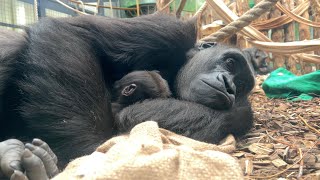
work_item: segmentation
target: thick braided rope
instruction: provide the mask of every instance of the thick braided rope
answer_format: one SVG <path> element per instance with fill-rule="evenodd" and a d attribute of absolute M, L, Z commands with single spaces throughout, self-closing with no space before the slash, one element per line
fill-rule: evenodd
<path fill-rule="evenodd" d="M 226 26 L 222 28 L 216 32 L 202 39 L 201 40 L 201 41 L 212 42 L 218 42 L 223 41 L 223 40 L 239 31 L 246 26 L 248 26 L 250 23 L 258 18 L 264 13 L 271 10 L 271 8 L 280 0 L 263 0 L 255 6 L 240 17 L 235 21 L 232 22 Z"/>

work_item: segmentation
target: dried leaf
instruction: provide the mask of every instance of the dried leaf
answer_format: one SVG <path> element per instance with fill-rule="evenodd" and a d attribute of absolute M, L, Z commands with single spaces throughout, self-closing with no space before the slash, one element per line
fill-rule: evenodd
<path fill-rule="evenodd" d="M 254 159 L 268 159 L 271 157 L 268 155 L 258 155 L 254 156 Z"/>
<path fill-rule="evenodd" d="M 252 160 L 248 159 L 247 159 L 245 161 L 245 175 L 251 175 L 253 171 L 253 165 Z"/>
<path fill-rule="evenodd" d="M 268 165 L 272 162 L 269 160 L 263 160 L 259 161 L 252 161 L 254 165 Z"/>
<path fill-rule="evenodd" d="M 256 154 L 261 154 L 268 155 L 272 153 L 273 151 L 274 150 L 270 148 L 270 145 L 273 147 L 271 144 L 254 143 L 252 144 L 247 148 L 250 150 L 250 151 Z"/>
<path fill-rule="evenodd" d="M 278 168 L 282 168 L 286 167 L 287 163 L 281 159 L 276 159 L 272 161 L 272 164 Z"/>
<path fill-rule="evenodd" d="M 307 121 L 310 126 L 316 129 L 320 129 L 320 98 L 316 97 L 310 101 L 290 102 L 284 99 L 268 99 L 262 91 L 256 91 L 256 93 L 250 95 L 249 99 L 251 101 L 254 114 L 254 127 L 246 138 L 238 142 L 239 147 L 241 147 L 241 152 L 246 153 L 238 158 L 243 165 L 243 170 L 246 171 L 244 161 L 249 159 L 253 165 L 252 175 L 263 177 L 275 175 L 273 179 L 295 179 L 299 173 L 300 163 L 296 164 L 288 170 L 280 174 L 276 175 L 280 169 L 297 162 L 300 158 L 300 156 L 296 149 L 301 149 L 303 157 L 303 174 L 301 179 L 309 179 L 308 175 L 312 173 L 313 177 L 320 179 L 320 176 L 314 173 L 318 169 L 320 173 L 320 148 L 320 135 L 318 134 L 303 123 L 299 117 L 300 116 Z M 257 88 L 260 90 L 262 82 L 268 76 L 257 76 Z M 248 168 L 252 167 L 247 165 Z"/>
<path fill-rule="evenodd" d="M 231 155 L 238 158 L 244 156 L 245 152 L 235 152 L 237 153 L 234 153 Z"/>
<path fill-rule="evenodd" d="M 284 111 L 288 109 L 288 105 L 286 104 L 280 104 L 278 108 L 277 109 L 281 111 Z"/>
<path fill-rule="evenodd" d="M 304 136 L 305 139 L 312 140 L 317 140 L 317 135 L 312 133 L 305 133 Z"/>

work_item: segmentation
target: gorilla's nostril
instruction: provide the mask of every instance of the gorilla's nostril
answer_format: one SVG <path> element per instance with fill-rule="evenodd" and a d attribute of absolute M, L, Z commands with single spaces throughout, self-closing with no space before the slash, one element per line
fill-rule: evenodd
<path fill-rule="evenodd" d="M 235 95 L 235 91 L 231 88 L 226 88 L 227 92 L 230 94 Z"/>
<path fill-rule="evenodd" d="M 235 93 L 235 89 L 232 83 L 232 81 L 231 81 L 225 76 L 223 76 L 223 79 L 224 83 L 227 93 L 235 95 L 236 91 Z"/>

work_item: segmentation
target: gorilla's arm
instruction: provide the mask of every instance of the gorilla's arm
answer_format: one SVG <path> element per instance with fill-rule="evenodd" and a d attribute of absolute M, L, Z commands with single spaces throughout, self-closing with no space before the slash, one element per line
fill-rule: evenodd
<path fill-rule="evenodd" d="M 193 47 L 196 41 L 196 23 L 195 19 L 184 21 L 179 20 L 174 17 L 160 14 L 156 14 L 127 19 L 118 19 L 101 17 L 83 16 L 76 17 L 72 19 L 66 19 L 62 22 L 75 28 L 79 28 L 87 32 L 83 38 L 91 45 L 98 54 L 104 73 L 108 80 L 112 78 L 119 79 L 129 72 L 136 70 L 159 70 L 162 77 L 168 81 L 171 88 L 177 72 L 186 61 L 186 52 Z"/>
<path fill-rule="evenodd" d="M 252 125 L 252 121 L 253 119 L 250 104 L 245 100 L 240 103 L 236 103 L 235 106 L 227 111 L 214 110 L 203 105 L 191 102 L 172 99 L 158 99 L 156 100 L 147 100 L 143 102 L 132 105 L 122 110 L 118 116 L 117 123 L 121 131 L 125 132 L 130 130 L 134 126 L 139 123 L 150 120 L 158 122 L 160 127 L 197 140 L 213 143 L 217 143 L 228 134 L 231 133 L 238 137 L 248 132 Z"/>

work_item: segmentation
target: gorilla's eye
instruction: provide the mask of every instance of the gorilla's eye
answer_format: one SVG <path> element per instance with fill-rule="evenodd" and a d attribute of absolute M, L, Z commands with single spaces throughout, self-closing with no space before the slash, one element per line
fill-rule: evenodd
<path fill-rule="evenodd" d="M 211 48 L 217 45 L 217 43 L 215 42 L 203 42 L 205 43 L 201 43 L 198 48 L 199 50 L 208 49 L 206 48 Z"/>
<path fill-rule="evenodd" d="M 233 72 L 235 68 L 235 60 L 232 58 L 228 58 L 226 61 L 226 66 L 229 72 Z"/>

